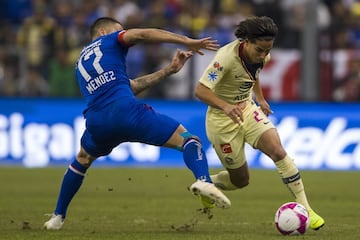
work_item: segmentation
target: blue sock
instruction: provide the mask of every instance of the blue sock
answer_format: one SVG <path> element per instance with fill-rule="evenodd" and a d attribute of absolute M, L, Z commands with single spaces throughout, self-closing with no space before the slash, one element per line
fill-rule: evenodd
<path fill-rule="evenodd" d="M 55 214 L 60 214 L 65 218 L 68 206 L 76 193 L 79 189 L 82 183 L 86 173 L 87 167 L 86 167 L 82 165 L 75 159 L 69 166 L 63 178 L 63 180 L 58 198 L 57 205 L 56 204 Z"/>
<path fill-rule="evenodd" d="M 207 159 L 203 149 L 202 150 L 202 145 L 198 139 L 194 138 L 185 138 L 185 141 L 183 145 L 183 155 L 184 161 L 186 165 L 193 173 L 196 179 L 202 180 L 208 182 L 212 182 L 209 173 L 209 171 Z"/>

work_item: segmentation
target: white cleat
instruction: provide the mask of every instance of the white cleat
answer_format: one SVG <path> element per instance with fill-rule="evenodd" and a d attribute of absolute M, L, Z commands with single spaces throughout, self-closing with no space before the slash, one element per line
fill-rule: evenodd
<path fill-rule="evenodd" d="M 46 222 L 44 224 L 44 228 L 47 230 L 59 230 L 61 229 L 63 224 L 64 224 L 64 220 L 62 216 L 63 215 L 58 215 L 52 214 L 51 218 Z"/>
<path fill-rule="evenodd" d="M 197 180 L 196 182 L 191 185 L 189 189 L 194 195 L 198 195 L 211 199 L 214 203 L 216 207 L 227 209 L 225 208 L 230 208 L 231 204 L 230 200 L 212 183 L 205 182 L 200 180 Z"/>

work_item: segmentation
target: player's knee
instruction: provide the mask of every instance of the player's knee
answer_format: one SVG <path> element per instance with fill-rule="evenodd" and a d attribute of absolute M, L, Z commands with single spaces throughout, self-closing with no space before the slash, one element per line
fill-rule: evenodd
<path fill-rule="evenodd" d="M 271 156 L 271 157 L 275 162 L 280 160 L 284 158 L 287 154 L 285 150 L 281 147 L 276 147 L 278 148 L 274 148 L 272 153 Z"/>
<path fill-rule="evenodd" d="M 197 146 L 202 147 L 201 141 L 199 137 L 188 132 L 184 132 L 180 134 L 183 138 L 183 143 L 182 147 L 184 148 L 187 144 L 187 143 L 192 142 L 196 142 Z"/>
<path fill-rule="evenodd" d="M 96 158 L 91 156 L 91 155 L 86 152 L 82 147 L 81 149 L 77 155 L 77 161 L 82 165 L 86 167 L 90 167 L 92 163 Z"/>

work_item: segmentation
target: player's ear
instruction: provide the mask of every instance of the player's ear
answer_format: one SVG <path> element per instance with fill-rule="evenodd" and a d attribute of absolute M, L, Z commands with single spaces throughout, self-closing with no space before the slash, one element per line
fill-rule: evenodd
<path fill-rule="evenodd" d="M 101 29 L 100 27 L 98 31 L 100 35 L 101 36 L 102 36 L 106 35 L 106 31 L 105 28 L 101 27 Z"/>

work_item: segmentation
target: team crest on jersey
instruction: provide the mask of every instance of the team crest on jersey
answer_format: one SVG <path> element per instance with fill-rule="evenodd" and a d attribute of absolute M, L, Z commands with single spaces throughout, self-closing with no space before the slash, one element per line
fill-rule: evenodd
<path fill-rule="evenodd" d="M 220 144 L 220 146 L 222 153 L 232 153 L 232 149 L 230 143 L 223 143 L 225 144 Z"/>
<path fill-rule="evenodd" d="M 221 71 L 223 70 L 223 66 L 221 66 L 219 62 L 215 61 L 217 62 L 214 62 L 213 66 L 216 70 Z"/>
<path fill-rule="evenodd" d="M 216 72 L 212 71 L 208 73 L 208 78 L 211 82 L 215 81 L 218 77 L 218 74 Z"/>

